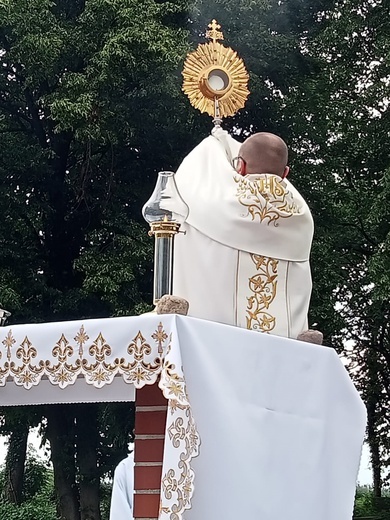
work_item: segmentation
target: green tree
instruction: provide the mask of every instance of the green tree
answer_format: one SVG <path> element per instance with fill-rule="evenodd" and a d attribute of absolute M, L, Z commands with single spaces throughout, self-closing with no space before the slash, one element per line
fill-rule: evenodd
<path fill-rule="evenodd" d="M 1 164 L 3 221 L 1 232 L 2 304 L 14 310 L 14 320 L 31 321 L 65 319 L 133 312 L 150 294 L 149 284 L 142 282 L 150 268 L 150 242 L 139 223 L 141 202 L 150 189 L 150 180 L 171 154 L 164 129 L 169 126 L 178 88 L 173 89 L 176 68 L 186 49 L 185 34 L 181 26 L 185 3 L 125 0 L 55 1 L 2 1 L 0 5 L 0 43 L 3 64 L 0 86 L 1 151 L 3 159 Z M 21 246 L 28 243 L 28 255 Z M 148 141 L 155 143 L 153 154 Z"/>
<path fill-rule="evenodd" d="M 32 0 L 0 0 L 0 51 L 2 55 L 0 82 L 0 156 L 0 201 L 3 212 L 0 230 L 0 304 L 12 311 L 14 322 L 46 321 L 137 313 L 150 301 L 152 244 L 141 223 L 140 209 L 158 169 L 173 163 L 175 141 L 170 138 L 177 119 L 176 101 L 179 78 L 175 71 L 187 48 L 185 25 L 186 17 L 185 2 L 118 0 Z M 60 516 L 70 519 L 100 519 L 97 465 L 99 439 L 96 409 L 88 409 L 89 422 L 74 408 L 67 416 L 62 408 L 54 407 L 47 411 L 47 435 L 50 440 Z M 84 450 L 89 433 L 94 441 L 90 450 Z M 79 469 L 75 465 L 75 455 L 78 459 Z"/>
<path fill-rule="evenodd" d="M 389 253 L 389 217 L 388 192 L 390 164 L 387 147 L 390 124 L 388 105 L 389 68 L 388 64 L 389 40 L 389 28 L 383 21 L 389 16 L 389 5 L 384 2 L 372 2 L 364 0 L 349 0 L 335 3 L 334 7 L 321 13 L 325 28 L 321 33 L 305 40 L 302 51 L 316 62 L 315 73 L 299 88 L 292 89 L 287 100 L 289 116 L 293 130 L 297 164 L 303 173 L 302 181 L 316 217 L 316 237 L 313 249 L 314 295 L 313 318 L 325 332 L 330 342 L 344 353 L 350 363 L 351 373 L 368 406 L 368 439 L 371 449 L 374 472 L 375 495 L 380 496 L 383 483 L 381 471 L 389 462 L 389 445 L 387 434 L 390 419 L 388 407 L 390 362 L 389 325 L 390 314 Z"/>
<path fill-rule="evenodd" d="M 40 407 L 19 406 L 21 407 L 1 408 L 0 425 L 0 433 L 8 437 L 7 445 L 7 452 L 4 471 L 4 481 L 2 486 L 1 495 L 6 501 L 16 504 L 20 504 L 24 499 L 23 489 L 25 484 L 25 470 L 27 450 L 28 435 L 31 427 L 35 427 L 40 423 L 42 416 Z"/>
<path fill-rule="evenodd" d="M 38 457 L 34 449 L 30 446 L 28 452 L 25 467 L 25 477 L 22 492 L 23 502 L 19 505 L 15 504 L 3 499 L 0 500 L 0 520 L 37 520 L 38 518 L 44 520 L 55 520 L 57 519 L 54 495 L 53 474 L 52 470 Z M 6 469 L 3 467 L 0 471 L 0 488 L 6 487 Z"/>

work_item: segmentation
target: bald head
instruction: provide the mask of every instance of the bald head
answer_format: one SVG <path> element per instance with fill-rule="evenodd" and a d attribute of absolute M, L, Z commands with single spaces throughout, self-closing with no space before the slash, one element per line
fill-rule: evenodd
<path fill-rule="evenodd" d="M 278 175 L 281 177 L 284 175 L 288 159 L 288 151 L 287 146 L 281 138 L 271 133 L 262 132 L 254 134 L 250 137 L 241 145 L 239 155 L 243 158 L 246 163 L 246 174 L 257 174 L 266 173 Z"/>

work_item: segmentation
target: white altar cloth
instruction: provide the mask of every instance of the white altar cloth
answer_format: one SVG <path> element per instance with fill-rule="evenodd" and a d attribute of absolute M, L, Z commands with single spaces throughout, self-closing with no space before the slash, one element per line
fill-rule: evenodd
<path fill-rule="evenodd" d="M 132 400 L 135 388 L 154 383 L 161 376 L 159 384 L 169 404 L 166 431 L 161 500 L 160 520 L 236 520 L 241 517 L 250 520 L 351 520 L 355 486 L 365 426 L 365 410 L 359 396 L 335 352 L 331 349 L 192 318 L 170 315 L 147 315 L 138 317 L 13 326 L 0 329 L 0 404 L 31 404 L 41 402 L 77 402 L 89 400 Z M 106 392 L 105 398 L 99 398 L 100 392 Z"/>
<path fill-rule="evenodd" d="M 182 360 L 191 407 L 201 440 L 200 456 L 192 461 L 192 466 L 196 477 L 193 507 L 186 515 L 187 520 L 213 519 L 236 520 L 351 520 L 352 516 L 356 482 L 366 422 L 365 408 L 344 367 L 333 349 L 222 325 L 193 319 L 178 321 L 178 335 L 186 340 L 181 349 Z"/>

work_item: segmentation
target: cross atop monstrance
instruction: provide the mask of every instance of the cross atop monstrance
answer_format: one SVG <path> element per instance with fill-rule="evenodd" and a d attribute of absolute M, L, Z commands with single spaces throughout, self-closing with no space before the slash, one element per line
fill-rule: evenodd
<path fill-rule="evenodd" d="M 213 117 L 214 124 L 220 125 L 224 117 L 235 115 L 244 106 L 249 93 L 247 86 L 249 78 L 243 61 L 233 49 L 224 46 L 217 40 L 224 40 L 220 24 L 213 18 L 206 33 L 206 38 L 210 39 L 210 43 L 200 44 L 196 50 L 187 55 L 183 71 L 183 91 L 189 98 L 191 104 L 202 112 L 206 112 Z"/>
<path fill-rule="evenodd" d="M 210 30 L 206 30 L 206 38 L 211 39 L 214 43 L 218 40 L 224 40 L 223 34 L 221 30 L 220 32 L 221 27 L 214 18 L 212 21 L 208 26 Z"/>

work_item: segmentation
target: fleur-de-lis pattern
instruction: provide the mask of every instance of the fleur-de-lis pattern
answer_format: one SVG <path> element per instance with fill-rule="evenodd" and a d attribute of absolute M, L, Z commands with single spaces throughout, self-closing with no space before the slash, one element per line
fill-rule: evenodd
<path fill-rule="evenodd" d="M 122 333 L 120 347 L 118 347 L 115 325 L 96 332 L 96 325 L 88 327 L 88 322 L 75 329 L 70 328 L 64 324 L 56 324 L 59 331 L 63 325 L 66 332 L 58 333 L 57 339 L 48 345 L 44 334 L 37 333 L 36 325 L 27 329 L 29 334 L 25 335 L 26 325 L 0 329 L 0 387 L 14 383 L 28 390 L 46 378 L 53 384 L 63 389 L 75 383 L 76 379 L 83 378 L 87 384 L 100 388 L 112 382 L 115 377 L 119 377 L 138 388 L 155 383 L 160 376 L 159 385 L 168 401 L 169 409 L 166 428 L 165 453 L 164 466 L 162 483 L 160 519 L 182 520 L 184 511 L 191 507 L 191 499 L 194 489 L 194 473 L 191 467 L 191 461 L 198 453 L 200 441 L 188 398 L 185 381 L 181 366 L 180 349 L 173 349 L 172 332 L 167 331 L 162 322 L 154 323 L 147 333 L 130 329 L 129 338 L 125 343 Z M 171 323 L 174 318 L 167 318 Z"/>
<path fill-rule="evenodd" d="M 142 387 L 145 384 L 152 384 L 157 381 L 157 376 L 160 374 L 162 365 L 162 358 L 160 354 L 148 362 L 147 359 L 151 357 L 155 352 L 142 334 L 139 331 L 138 333 L 127 348 L 127 351 L 132 361 L 127 362 L 123 359 L 119 361 L 119 370 L 124 376 L 126 382 L 132 383 L 138 388 Z M 157 329 L 152 336 L 159 347 L 160 342 Z"/>
<path fill-rule="evenodd" d="M 45 360 L 45 368 L 49 379 L 52 384 L 58 384 L 60 388 L 64 388 L 69 384 L 73 384 L 75 381 L 80 371 L 81 367 L 80 360 L 76 359 L 74 363 L 70 362 L 74 352 L 73 348 L 69 343 L 64 334 L 62 334 L 58 342 L 52 350 L 53 357 L 58 359 L 58 363 L 54 364 L 49 360 Z"/>
<path fill-rule="evenodd" d="M 113 357 L 113 348 L 100 331 L 92 342 L 83 324 L 75 334 L 69 335 L 62 333 L 51 349 L 51 357 L 46 359 L 39 356 L 40 347 L 32 343 L 29 336 L 25 336 L 21 342 L 16 337 L 11 328 L 5 331 L 5 335 L 0 342 L 6 352 L 0 352 L 0 386 L 5 386 L 8 377 L 13 378 L 14 382 L 28 389 L 32 386 L 38 384 L 43 376 L 47 377 L 52 384 L 63 388 L 75 382 L 78 377 L 83 377 L 87 383 L 97 387 L 101 387 L 112 382 L 113 378 L 121 375 L 126 382 L 133 383 L 138 389 L 147 383 L 151 384 L 155 382 L 162 369 L 162 355 L 168 336 L 160 322 L 155 330 L 150 335 L 150 341 L 147 341 L 140 331 L 132 338 L 127 350 L 126 358 Z M 46 344 L 44 351 L 48 352 Z"/>
<path fill-rule="evenodd" d="M 16 384 L 29 389 L 39 383 L 41 376 L 44 370 L 44 366 L 41 360 L 37 363 L 33 363 L 33 359 L 37 357 L 37 351 L 27 336 L 26 336 L 19 346 L 16 350 L 16 357 L 22 361 L 22 365 L 12 360 L 9 364 L 10 375 L 12 375 Z"/>

